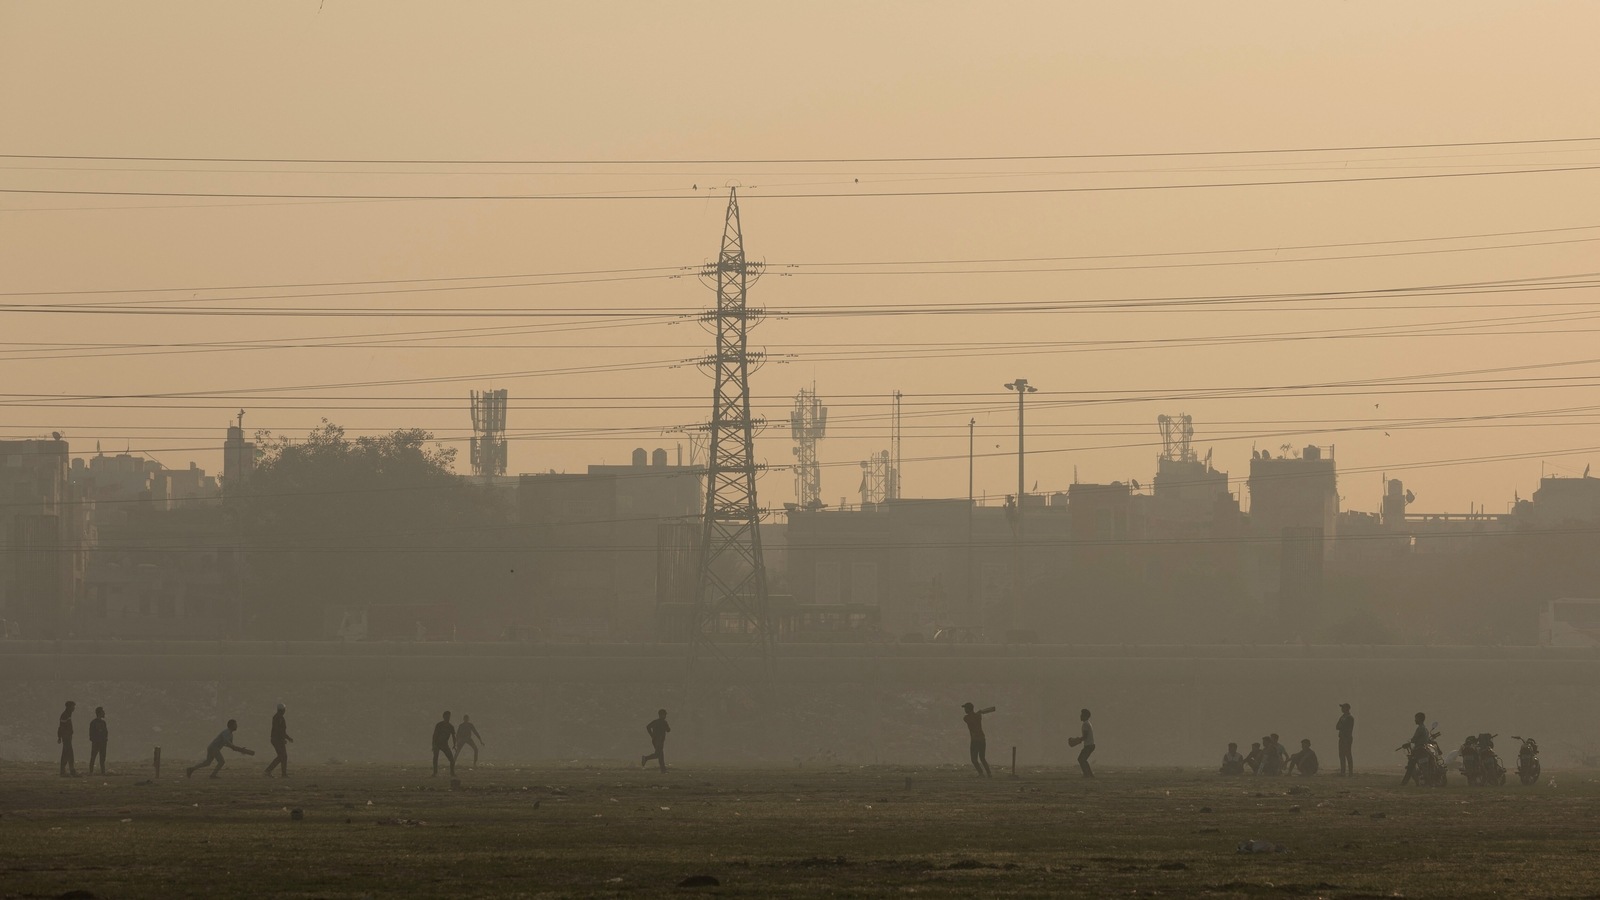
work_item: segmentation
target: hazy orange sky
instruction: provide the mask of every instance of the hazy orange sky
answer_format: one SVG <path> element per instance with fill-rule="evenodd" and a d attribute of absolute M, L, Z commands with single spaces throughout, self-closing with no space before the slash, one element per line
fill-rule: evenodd
<path fill-rule="evenodd" d="M 705 420 L 711 381 L 684 361 L 708 351 L 709 337 L 681 315 L 712 304 L 713 294 L 687 271 L 716 253 L 728 184 L 740 185 L 748 255 L 771 266 L 750 301 L 777 310 L 949 304 L 955 314 L 773 316 L 751 338 L 773 358 L 752 380 L 760 410 L 781 425 L 797 389 L 814 381 L 832 416 L 822 447 L 824 499 L 855 498 L 861 458 L 887 445 L 889 393 L 905 392 L 905 495 L 964 495 L 968 417 L 978 419 L 977 489 L 995 496 L 1015 487 L 1015 402 L 1000 386 L 1022 376 L 1042 388 L 1030 401 L 1028 479 L 1042 490 L 1153 475 L 1158 414 L 1188 412 L 1219 467 L 1243 478 L 1252 446 L 1336 444 L 1346 508 L 1376 509 L 1381 473 L 1405 478 L 1423 510 L 1503 509 L 1547 472 L 1576 473 L 1600 453 L 1596 291 L 1600 174 L 1600 5 L 1589 3 L 424 3 L 316 1 L 264 3 L 0 3 L 0 290 L 5 296 L 0 437 L 65 434 L 77 453 L 133 447 L 176 467 L 220 468 L 222 430 L 241 407 L 247 429 L 302 435 L 324 416 L 359 433 L 420 425 L 459 445 L 469 432 L 468 389 L 510 390 L 511 471 L 574 470 L 680 440 L 662 429 Z M 1082 307 L 1085 302 L 1254 295 L 1306 294 L 1293 302 Z M 757 456 L 777 467 L 792 460 L 786 427 L 761 436 Z M 1401 290 L 1526 279 L 1556 280 L 1555 289 Z M 760 484 L 768 504 L 793 499 L 791 475 L 779 469 Z M 1057 310 L 1012 314 L 982 307 L 1055 302 Z M 328 199 L 443 195 L 522 199 Z M 1378 387 L 1301 388 L 1373 379 Z M 1059 157 L 926 161 L 929 157 Z"/>

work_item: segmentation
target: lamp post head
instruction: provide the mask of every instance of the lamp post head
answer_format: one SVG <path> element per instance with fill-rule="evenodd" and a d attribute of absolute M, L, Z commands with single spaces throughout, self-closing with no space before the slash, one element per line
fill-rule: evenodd
<path fill-rule="evenodd" d="M 1037 392 L 1037 388 L 1030 385 L 1026 379 L 1020 378 L 1003 386 L 1006 390 L 1014 390 L 1020 393 L 1030 393 Z"/>

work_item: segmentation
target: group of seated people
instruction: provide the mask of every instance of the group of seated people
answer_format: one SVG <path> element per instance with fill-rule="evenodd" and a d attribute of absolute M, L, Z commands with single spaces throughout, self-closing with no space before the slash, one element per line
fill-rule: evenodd
<path fill-rule="evenodd" d="M 1281 743 L 1278 734 L 1271 734 L 1262 738 L 1261 742 L 1253 743 L 1249 755 L 1240 755 L 1237 743 L 1230 743 L 1221 763 L 1220 774 L 1227 776 L 1245 775 L 1247 768 L 1250 774 L 1269 775 L 1297 774 L 1308 776 L 1316 774 L 1319 767 L 1318 758 L 1313 750 L 1309 739 L 1302 739 L 1300 751 L 1291 755 Z"/>

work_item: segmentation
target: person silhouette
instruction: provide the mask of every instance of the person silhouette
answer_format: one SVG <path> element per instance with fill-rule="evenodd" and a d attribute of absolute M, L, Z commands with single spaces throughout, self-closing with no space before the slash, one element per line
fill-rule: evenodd
<path fill-rule="evenodd" d="M 1415 780 L 1420 781 L 1417 770 L 1423 754 L 1427 745 L 1432 742 L 1432 735 L 1426 723 L 1426 716 L 1424 712 L 1418 712 L 1414 714 L 1415 729 L 1410 742 L 1412 750 L 1408 755 L 1406 768 L 1402 781 L 1403 786 Z"/>
<path fill-rule="evenodd" d="M 984 715 L 995 711 L 995 706 L 976 711 L 974 703 L 968 702 L 961 706 L 965 712 L 963 719 L 969 730 L 969 752 L 972 764 L 980 776 L 992 778 L 992 773 L 986 759 L 986 738 L 981 720 Z"/>
<path fill-rule="evenodd" d="M 432 775 L 436 777 L 438 773 L 438 764 L 440 753 L 444 755 L 448 763 L 450 776 L 455 777 L 455 755 L 451 748 L 455 738 L 456 729 L 450 722 L 451 713 L 445 710 L 441 719 L 435 726 L 432 737 L 433 763 Z"/>
<path fill-rule="evenodd" d="M 294 739 L 287 734 L 286 725 L 286 707 L 284 703 L 279 703 L 271 723 L 270 742 L 276 753 L 276 757 L 266 768 L 265 775 L 271 777 L 275 768 L 281 768 L 282 777 L 288 777 L 287 767 L 288 761 L 287 743 L 292 743 Z"/>
<path fill-rule="evenodd" d="M 1223 757 L 1219 771 L 1221 775 L 1232 776 L 1243 775 L 1247 758 L 1238 752 L 1238 743 L 1230 742 L 1227 746 L 1227 751 Z"/>
<path fill-rule="evenodd" d="M 231 719 L 227 721 L 225 729 L 218 734 L 208 746 L 207 755 L 203 761 L 186 769 L 186 777 L 191 777 L 197 771 L 215 762 L 215 767 L 211 773 L 210 778 L 217 778 L 225 763 L 221 751 L 226 748 L 245 755 L 255 755 L 253 750 L 236 746 L 233 742 L 233 734 L 239 729 L 236 720 Z"/>
<path fill-rule="evenodd" d="M 1319 768 L 1319 762 L 1317 756 L 1311 747 L 1311 740 L 1302 738 L 1300 751 L 1291 756 L 1287 769 L 1285 774 L 1291 774 L 1297 771 L 1303 776 L 1311 776 L 1316 774 Z"/>
<path fill-rule="evenodd" d="M 1341 715 L 1336 723 L 1336 731 L 1338 735 L 1338 751 L 1341 777 L 1354 775 L 1353 758 L 1352 752 L 1355 721 L 1351 711 L 1351 703 L 1340 703 Z"/>
<path fill-rule="evenodd" d="M 653 748 L 653 754 L 641 756 L 641 767 L 645 766 L 652 759 L 658 761 L 659 771 L 663 773 L 667 770 L 664 754 L 664 747 L 666 736 L 671 730 L 670 726 L 667 721 L 667 709 L 659 709 L 657 718 L 648 722 L 645 728 L 651 740 Z"/>
<path fill-rule="evenodd" d="M 96 758 L 99 761 L 101 775 L 106 774 L 105 764 L 108 741 L 108 728 L 105 717 L 105 711 L 103 707 L 95 707 L 95 718 L 91 720 L 89 728 L 89 735 L 91 746 L 91 755 L 89 763 L 89 774 L 94 774 Z"/>
<path fill-rule="evenodd" d="M 58 725 L 58 742 L 61 746 L 60 767 L 60 777 L 78 777 L 75 767 L 75 760 L 72 743 L 72 738 L 74 732 L 72 718 L 75 708 L 75 702 L 70 700 L 65 702 L 65 707 L 59 718 Z"/>
<path fill-rule="evenodd" d="M 461 724 L 456 728 L 455 741 L 455 750 L 457 758 L 461 757 L 464 747 L 471 747 L 474 756 L 472 768 L 475 769 L 479 754 L 478 742 L 483 741 L 481 734 L 471 722 L 470 715 L 463 714 Z"/>
<path fill-rule="evenodd" d="M 1074 739 L 1069 739 L 1069 746 L 1082 746 L 1077 759 L 1084 778 L 1094 778 L 1094 776 L 1089 760 L 1095 749 L 1095 739 L 1094 732 L 1090 719 L 1091 714 L 1089 709 L 1085 708 L 1080 710 L 1081 736 Z"/>

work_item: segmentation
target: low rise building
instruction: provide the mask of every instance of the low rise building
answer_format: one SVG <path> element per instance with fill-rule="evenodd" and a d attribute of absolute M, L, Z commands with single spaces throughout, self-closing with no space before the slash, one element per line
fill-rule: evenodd
<path fill-rule="evenodd" d="M 94 539 L 88 501 L 69 481 L 68 443 L 60 438 L 48 440 L 0 441 L 0 635 L 47 639 L 66 637 L 70 632 L 69 621 L 82 596 L 88 551 Z"/>
<path fill-rule="evenodd" d="M 518 486 L 518 523 L 523 532 L 533 578 L 529 629 L 546 640 L 650 640 L 654 637 L 657 605 L 658 543 L 662 528 L 701 514 L 700 468 L 669 463 L 666 449 L 636 450 L 628 466 L 594 465 L 582 474 L 522 474 Z"/>

